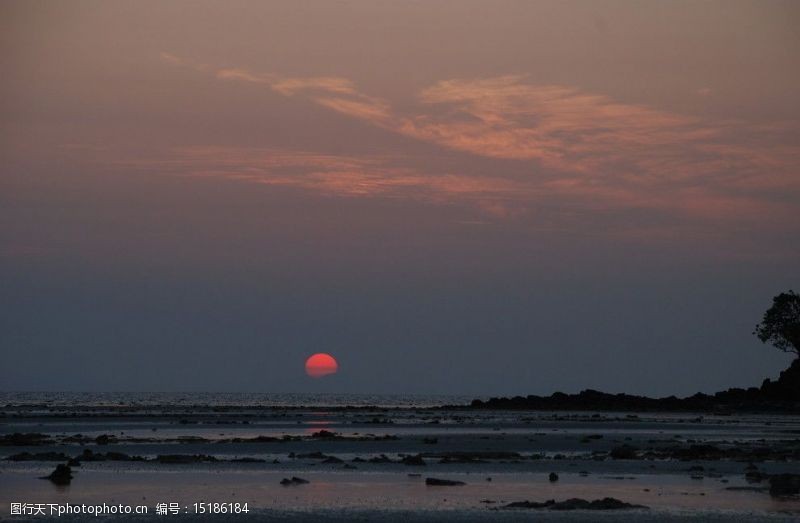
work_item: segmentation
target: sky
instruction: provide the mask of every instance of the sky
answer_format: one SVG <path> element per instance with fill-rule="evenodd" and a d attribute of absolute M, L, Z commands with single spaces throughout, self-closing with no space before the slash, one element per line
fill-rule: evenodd
<path fill-rule="evenodd" d="M 392 393 L 445 393 L 487 396 L 599 390 L 662 396 L 758 385 L 787 366 L 791 357 L 761 343 L 750 333 L 775 294 L 800 286 L 800 4 L 789 1 L 372 1 L 1 1 L 0 13 L 0 389 L 12 391 L 215 391 Z M 316 352 L 330 352 L 339 362 L 339 373 L 315 380 L 304 373 L 305 358 Z"/>

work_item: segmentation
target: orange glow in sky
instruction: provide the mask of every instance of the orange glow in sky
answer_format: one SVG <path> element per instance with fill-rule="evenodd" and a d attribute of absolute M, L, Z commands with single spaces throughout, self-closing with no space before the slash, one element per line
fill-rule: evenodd
<path fill-rule="evenodd" d="M 306 373 L 311 377 L 318 378 L 331 374 L 335 374 L 338 370 L 338 363 L 332 356 L 326 353 L 316 353 L 308 358 L 306 361 L 305 366 Z"/>

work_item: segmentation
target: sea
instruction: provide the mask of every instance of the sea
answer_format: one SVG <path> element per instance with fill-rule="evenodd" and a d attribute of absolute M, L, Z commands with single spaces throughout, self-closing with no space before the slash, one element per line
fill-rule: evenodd
<path fill-rule="evenodd" d="M 437 407 L 447 405 L 467 405 L 477 397 L 462 395 L 367 394 L 307 393 L 251 393 L 209 392 L 0 392 L 0 406 L 91 407 L 111 407 L 115 406 L 152 407 L 164 406 L 181 407 L 203 406 L 208 407 L 234 406 L 243 407 L 360 407 L 371 406 L 383 408 L 418 408 Z"/>

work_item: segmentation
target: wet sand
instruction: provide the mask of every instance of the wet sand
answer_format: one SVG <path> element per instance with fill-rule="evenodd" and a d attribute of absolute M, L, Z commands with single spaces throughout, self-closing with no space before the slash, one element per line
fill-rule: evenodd
<path fill-rule="evenodd" d="M 770 495 L 767 475 L 800 471 L 800 418 L 789 416 L 671 414 L 514 412 L 426 409 L 362 409 L 152 406 L 140 407 L 5 407 L 0 430 L 7 444 L 0 447 L 0 517 L 9 518 L 11 502 L 77 504 L 116 503 L 148 505 L 153 513 L 157 503 L 179 503 L 183 517 L 193 516 L 195 502 L 248 503 L 249 514 L 216 516 L 212 519 L 343 520 L 470 520 L 511 521 L 525 519 L 666 521 L 678 519 L 761 520 L 796 520 L 800 515 L 800 499 Z M 505 509 L 511 502 L 608 498 L 649 508 L 605 511 L 529 509 Z M 60 455 L 79 459 L 70 484 L 61 487 L 40 479 L 64 461 Z M 431 477 L 464 482 L 459 486 L 429 486 L 424 479 Z M 308 484 L 281 485 L 281 479 L 296 477 L 308 480 Z M 28 441 L 6 437 L 14 433 L 41 435 Z M 97 519 L 87 515 L 72 520 Z"/>

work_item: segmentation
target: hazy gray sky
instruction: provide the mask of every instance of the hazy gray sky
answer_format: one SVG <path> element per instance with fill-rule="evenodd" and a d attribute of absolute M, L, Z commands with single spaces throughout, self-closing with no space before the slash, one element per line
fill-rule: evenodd
<path fill-rule="evenodd" d="M 0 309 L 0 382 L 5 390 L 132 390 L 446 392 L 487 395 L 599 389 L 662 395 L 756 385 L 788 364 L 789 357 L 762 345 L 750 333 L 775 293 L 800 286 L 800 7 L 796 2 L 651 2 L 361 1 L 348 2 L 55 2 L 0 1 Z M 316 381 L 303 374 L 304 358 L 321 350 L 338 358 L 340 373 Z"/>

